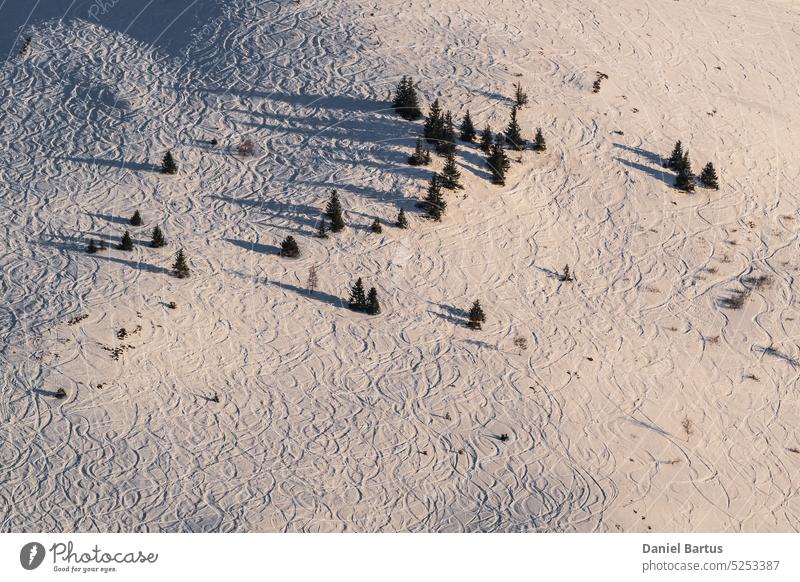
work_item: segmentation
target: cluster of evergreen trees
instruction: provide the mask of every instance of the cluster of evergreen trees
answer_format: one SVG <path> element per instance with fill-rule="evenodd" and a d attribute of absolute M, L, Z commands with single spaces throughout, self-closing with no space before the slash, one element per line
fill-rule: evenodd
<path fill-rule="evenodd" d="M 403 76 L 396 90 L 392 105 L 399 115 L 405 119 L 412 121 L 422 118 L 422 113 L 419 107 L 418 98 L 412 77 Z"/>
<path fill-rule="evenodd" d="M 684 151 L 681 140 L 676 143 L 665 165 L 669 168 L 676 172 L 675 187 L 683 191 L 688 192 L 694 191 L 695 177 L 693 173 L 688 150 Z M 717 173 L 712 163 L 708 162 L 704 167 L 699 178 L 701 185 L 707 188 L 717 190 L 719 189 Z"/>
<path fill-rule="evenodd" d="M 371 315 L 378 315 L 381 311 L 376 288 L 372 286 L 367 294 L 365 293 L 362 278 L 359 277 L 353 285 L 351 289 L 351 294 L 349 302 L 349 306 L 352 310 L 365 312 Z"/>

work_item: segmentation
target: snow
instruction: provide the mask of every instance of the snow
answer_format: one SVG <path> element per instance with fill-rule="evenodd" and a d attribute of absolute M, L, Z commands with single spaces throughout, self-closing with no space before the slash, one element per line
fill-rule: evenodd
<path fill-rule="evenodd" d="M 0 45 L 10 56 L 2 68 L 0 122 L 3 145 L 0 247 L 0 530 L 7 531 L 795 531 L 800 511 L 795 477 L 800 464 L 797 398 L 800 320 L 795 289 L 798 215 L 796 9 L 790 2 L 525 1 L 479 2 L 334 0 L 117 3 L 96 19 L 88 15 L 93 2 L 0 4 Z M 405 164 L 422 127 L 393 114 L 387 96 L 403 74 L 414 75 L 426 105 L 436 97 L 460 119 L 468 107 L 478 127 L 506 125 L 513 83 L 522 81 L 532 101 L 519 114 L 527 138 L 542 126 L 549 150 L 515 154 L 506 187 L 492 186 L 478 146 L 458 146 L 465 190 L 450 194 L 443 223 L 426 221 L 415 207 L 432 169 Z M 681 194 L 658 163 L 679 138 L 689 150 L 696 173 L 710 160 L 720 172 L 720 190 Z M 341 194 L 348 229 L 323 241 L 312 236 L 332 187 Z M 379 291 L 383 313 L 375 318 L 346 309 L 349 287 L 358 276 Z M 137 243 L 134 251 L 83 252 L 90 237 L 115 245 L 127 227 Z M 488 316 L 482 331 L 463 327 L 464 313 L 478 297 Z M 180 281 L 168 272 L 178 247 L 190 257 L 192 278 Z M 303 256 L 294 261 L 275 254 L 286 235 L 297 238 Z M 172 149 L 180 169 L 178 176 L 161 176 L 157 164 Z M 156 223 L 163 228 L 170 246 L 156 250 L 145 246 Z M 749 289 L 741 310 L 725 308 L 719 301 L 738 289 Z M 235 148 L 249 136 L 260 148 L 255 158 L 237 156 Z M 319 292 L 310 295 L 304 286 L 311 266 L 319 265 Z M 401 206 L 410 218 L 408 231 L 389 227 Z M 34 37 L 26 56 L 17 58 L 19 32 Z M 563 284 L 554 275 L 568 263 L 577 281 Z M 142 228 L 125 225 L 136 208 L 145 218 Z M 608 75 L 597 94 L 590 90 L 599 70 Z M 380 236 L 367 230 L 375 216 L 385 223 Z M 530 343 L 522 353 L 513 344 L 518 335 Z"/>

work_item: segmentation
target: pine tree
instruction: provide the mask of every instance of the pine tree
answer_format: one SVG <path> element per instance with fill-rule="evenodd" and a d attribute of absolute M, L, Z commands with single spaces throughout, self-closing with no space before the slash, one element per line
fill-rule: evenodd
<path fill-rule="evenodd" d="M 546 143 L 542 133 L 541 128 L 537 128 L 537 129 L 534 141 L 534 150 L 538 152 L 544 152 L 547 148 Z"/>
<path fill-rule="evenodd" d="M 432 104 L 424 125 L 423 134 L 427 142 L 435 145 L 442 137 L 444 129 L 444 119 L 438 98 Z"/>
<path fill-rule="evenodd" d="M 309 272 L 307 282 L 307 287 L 312 294 L 317 288 L 318 284 L 318 269 L 316 265 L 312 265 L 309 269 Z"/>
<path fill-rule="evenodd" d="M 162 231 L 159 226 L 155 226 L 152 231 L 152 237 L 150 246 L 154 248 L 158 248 L 166 246 L 166 241 Z"/>
<path fill-rule="evenodd" d="M 133 226 L 140 226 L 144 223 L 143 222 L 142 218 L 138 210 L 136 210 L 130 219 L 130 224 Z"/>
<path fill-rule="evenodd" d="M 666 166 L 669 168 L 677 171 L 682 163 L 683 157 L 683 152 L 681 140 L 677 141 L 671 154 L 667 161 Z"/>
<path fill-rule="evenodd" d="M 161 171 L 162 173 L 172 175 L 177 173 L 177 166 L 172 154 L 171 151 L 167 151 L 167 152 L 163 158 Z"/>
<path fill-rule="evenodd" d="M 423 148 L 422 142 L 422 138 L 417 138 L 417 140 L 414 153 L 408 158 L 408 163 L 414 166 L 427 165 L 431 161 L 429 152 Z"/>
<path fill-rule="evenodd" d="M 504 185 L 506 173 L 510 167 L 510 161 L 504 150 L 501 139 L 497 139 L 491 147 L 490 154 L 487 161 L 489 167 L 492 174 L 492 183 L 499 185 Z"/>
<path fill-rule="evenodd" d="M 712 163 L 708 162 L 701 172 L 700 179 L 701 182 L 704 187 L 712 189 L 717 190 L 719 189 L 717 173 Z"/>
<path fill-rule="evenodd" d="M 418 98 L 412 77 L 403 76 L 397 87 L 393 103 L 394 108 L 400 116 L 407 120 L 412 121 L 417 120 L 423 116 L 419 107 Z"/>
<path fill-rule="evenodd" d="M 129 232 L 126 230 L 123 235 L 120 243 L 117 248 L 124 251 L 133 251 L 133 241 Z"/>
<path fill-rule="evenodd" d="M 29 37 L 26 37 L 22 44 L 20 48 L 19 55 L 19 57 L 25 57 L 30 47 L 32 41 L 32 37 L 28 36 Z"/>
<path fill-rule="evenodd" d="M 528 102 L 528 95 L 524 92 L 520 81 L 515 86 L 515 93 L 514 100 L 517 107 L 521 107 L 525 106 Z"/>
<path fill-rule="evenodd" d="M 371 287 L 368 293 L 366 303 L 366 312 L 371 315 L 375 315 L 380 314 L 381 310 L 377 294 L 375 287 Z"/>
<path fill-rule="evenodd" d="M 461 173 L 460 172 L 457 165 L 454 153 L 450 152 L 446 155 L 445 164 L 442 170 L 440 182 L 441 187 L 452 190 L 463 189 L 463 187 L 460 182 Z"/>
<path fill-rule="evenodd" d="M 477 330 L 481 329 L 482 325 L 486 319 L 484 312 L 480 304 L 480 300 L 475 300 L 469 312 L 468 320 L 467 325 L 470 329 Z"/>
<path fill-rule="evenodd" d="M 318 227 L 316 236 L 319 238 L 328 238 L 328 231 L 325 217 L 323 216 Z"/>
<path fill-rule="evenodd" d="M 678 167 L 676 179 L 675 183 L 675 187 L 686 192 L 690 192 L 694 191 L 694 175 L 692 171 L 688 150 L 684 154 L 681 162 Z"/>
<path fill-rule="evenodd" d="M 426 197 L 423 202 L 422 206 L 426 211 L 429 217 L 434 220 L 440 221 L 446 209 L 446 202 L 442 196 L 438 173 L 434 174 L 431 179 Z"/>
<path fill-rule="evenodd" d="M 281 249 L 280 254 L 282 257 L 295 258 L 299 256 L 300 252 L 299 247 L 295 239 L 291 236 L 287 236 L 281 243 Z"/>
<path fill-rule="evenodd" d="M 370 226 L 370 229 L 372 233 L 378 234 L 382 233 L 382 227 L 378 219 L 376 217 Z"/>
<path fill-rule="evenodd" d="M 475 140 L 476 136 L 476 130 L 471 118 L 469 111 L 467 111 L 464 116 L 464 117 L 460 126 L 460 140 L 471 143 Z"/>
<path fill-rule="evenodd" d="M 182 248 L 177 252 L 175 261 L 172 267 L 174 273 L 177 278 L 188 278 L 190 275 L 190 271 L 186 257 Z"/>
<path fill-rule="evenodd" d="M 395 224 L 398 228 L 403 229 L 408 228 L 408 223 L 407 218 L 403 209 L 401 208 L 398 213 L 397 219 Z"/>
<path fill-rule="evenodd" d="M 487 125 L 481 134 L 480 145 L 481 149 L 488 155 L 494 142 L 494 138 L 491 129 L 489 125 Z"/>
<path fill-rule="evenodd" d="M 360 276 L 351 289 L 351 295 L 349 303 L 349 307 L 354 310 L 363 311 L 367 306 L 367 302 L 362 280 Z"/>
<path fill-rule="evenodd" d="M 331 220 L 331 231 L 335 233 L 344 229 L 345 225 L 343 217 L 341 204 L 339 200 L 338 193 L 336 190 L 332 190 L 330 199 L 327 205 L 325 213 Z"/>
<path fill-rule="evenodd" d="M 563 269 L 563 273 L 559 279 L 563 282 L 569 282 L 573 281 L 573 277 L 570 271 L 569 265 L 567 263 Z"/>
<path fill-rule="evenodd" d="M 96 245 L 95 239 L 90 239 L 86 251 L 87 253 L 92 254 L 96 253 L 99 249 Z"/>
<path fill-rule="evenodd" d="M 455 152 L 456 146 L 456 137 L 455 126 L 453 120 L 452 113 L 448 111 L 444 116 L 443 121 L 443 126 L 440 138 L 436 143 L 434 147 L 437 152 L 442 155 L 446 155 L 450 152 Z"/>
<path fill-rule="evenodd" d="M 510 120 L 505 132 L 505 137 L 513 149 L 520 151 L 524 149 L 527 141 L 522 136 L 521 129 L 517 120 L 517 107 L 515 104 L 512 108 Z"/>

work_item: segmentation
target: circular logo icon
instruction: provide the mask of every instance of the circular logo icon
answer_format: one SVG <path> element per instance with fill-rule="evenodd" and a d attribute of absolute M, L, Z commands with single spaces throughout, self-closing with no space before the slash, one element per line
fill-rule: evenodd
<path fill-rule="evenodd" d="M 45 557 L 45 549 L 43 545 L 37 542 L 30 542 L 23 546 L 20 552 L 20 562 L 23 568 L 27 570 L 33 570 L 41 565 Z"/>

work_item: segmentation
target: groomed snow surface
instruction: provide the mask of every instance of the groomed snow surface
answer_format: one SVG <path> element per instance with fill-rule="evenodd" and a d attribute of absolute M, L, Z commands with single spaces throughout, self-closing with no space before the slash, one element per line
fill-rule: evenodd
<path fill-rule="evenodd" d="M 61 12 L 37 19 L 11 1 L 0 5 L 0 18 L 33 38 L 24 57 L 16 57 L 23 40 L 12 33 L 2 69 L 0 195 L 0 531 L 794 531 L 799 523 L 800 418 L 797 399 L 800 321 L 795 280 L 798 273 L 798 8 L 791 1 L 540 1 L 174 0 L 150 8 L 123 0 L 90 17 L 91 2 L 65 3 Z M 526 138 L 542 127 L 548 151 L 515 153 L 506 187 L 492 186 L 479 147 L 458 144 L 465 190 L 450 194 L 443 223 L 428 221 L 415 206 L 440 158 L 427 168 L 406 164 L 422 123 L 401 120 L 389 107 L 389 93 L 405 73 L 416 79 L 425 110 L 435 96 L 460 119 L 468 108 L 479 128 L 506 126 L 513 84 L 521 80 L 531 99 L 519 115 Z M 660 160 L 680 138 L 697 172 L 712 160 L 720 173 L 720 191 L 678 192 Z M 348 228 L 324 241 L 313 236 L 332 188 L 340 192 Z M 383 312 L 374 317 L 347 310 L 348 289 L 358 276 L 378 289 Z M 464 311 L 479 297 L 488 316 L 480 332 L 464 327 Z M 185 249 L 193 272 L 189 280 L 172 277 L 169 268 L 179 247 Z M 276 249 L 287 234 L 298 239 L 301 258 L 280 258 Z M 176 177 L 159 174 L 157 164 L 172 149 L 180 169 Z M 158 250 L 146 246 L 153 226 L 162 226 L 169 244 Z M 239 157 L 235 147 L 249 137 L 259 146 L 256 157 Z M 113 249 L 128 227 L 136 244 L 132 253 Z M 310 295 L 305 282 L 311 265 L 319 268 L 319 291 Z M 113 247 L 91 256 L 84 251 L 91 237 Z M 409 230 L 391 227 L 400 207 L 409 215 Z M 577 279 L 565 284 L 554 275 L 567 263 Z M 141 228 L 125 224 L 137 208 L 145 219 Z M 374 217 L 385 224 L 382 235 L 368 231 Z M 609 77 L 592 93 L 598 70 Z"/>

